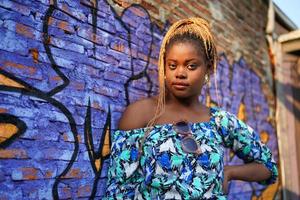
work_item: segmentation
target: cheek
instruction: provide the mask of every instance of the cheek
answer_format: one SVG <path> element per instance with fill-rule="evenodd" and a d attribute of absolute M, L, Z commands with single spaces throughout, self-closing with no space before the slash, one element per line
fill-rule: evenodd
<path fill-rule="evenodd" d="M 195 74 L 191 77 L 194 87 L 201 89 L 204 84 L 205 80 L 204 75 L 204 73 L 200 72 L 202 73 L 197 73 Z"/>
<path fill-rule="evenodd" d="M 172 80 L 170 77 L 171 76 L 166 76 L 165 83 L 165 85 L 169 88 L 171 84 Z"/>
<path fill-rule="evenodd" d="M 165 73 L 165 87 L 166 85 L 167 89 L 170 89 L 172 82 L 173 79 L 172 78 L 173 76 L 171 71 L 166 70 Z"/>
<path fill-rule="evenodd" d="M 166 69 L 165 72 L 165 80 L 167 81 L 171 81 L 173 76 L 174 76 L 174 72 L 170 70 Z"/>

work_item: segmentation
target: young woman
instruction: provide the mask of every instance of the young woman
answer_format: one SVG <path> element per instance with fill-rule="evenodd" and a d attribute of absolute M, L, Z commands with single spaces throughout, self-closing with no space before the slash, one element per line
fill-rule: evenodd
<path fill-rule="evenodd" d="M 207 21 L 201 18 L 189 18 L 177 22 L 171 26 L 162 43 L 159 60 L 159 81 L 160 91 L 158 96 L 138 101 L 130 105 L 125 111 L 119 123 L 119 130 L 113 134 L 110 167 L 108 174 L 107 199 L 226 199 L 227 187 L 230 180 L 256 181 L 265 184 L 273 183 L 277 177 L 277 169 L 270 150 L 260 142 L 258 135 L 251 128 L 231 114 L 217 107 L 207 107 L 199 102 L 199 96 L 203 85 L 208 82 L 209 74 L 216 70 L 217 54 L 215 44 Z M 230 148 L 247 164 L 236 166 L 224 166 L 223 162 L 224 148 Z"/>

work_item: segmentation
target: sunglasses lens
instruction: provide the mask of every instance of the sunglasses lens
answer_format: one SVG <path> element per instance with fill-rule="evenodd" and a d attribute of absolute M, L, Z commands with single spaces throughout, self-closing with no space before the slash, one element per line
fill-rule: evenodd
<path fill-rule="evenodd" d="M 190 130 L 188 124 L 186 122 L 182 121 L 177 123 L 176 122 L 176 127 L 177 131 L 181 132 L 185 132 L 184 133 L 189 131 Z"/>
<path fill-rule="evenodd" d="M 198 146 L 195 140 L 192 138 L 186 137 L 188 138 L 184 138 L 182 141 L 182 144 L 187 151 L 192 152 L 196 152 L 198 148 Z"/>

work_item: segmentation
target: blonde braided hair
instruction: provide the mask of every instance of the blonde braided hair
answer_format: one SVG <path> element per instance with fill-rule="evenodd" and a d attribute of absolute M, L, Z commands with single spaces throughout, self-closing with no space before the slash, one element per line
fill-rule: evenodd
<path fill-rule="evenodd" d="M 178 21 L 171 26 L 165 36 L 163 40 L 161 45 L 158 64 L 159 86 L 159 92 L 158 96 L 157 105 L 154 117 L 148 122 L 147 127 L 152 127 L 155 123 L 158 118 L 162 115 L 165 110 L 165 98 L 166 94 L 165 87 L 165 57 L 166 49 L 171 40 L 177 36 L 188 34 L 196 36 L 203 44 L 205 52 L 204 51 L 205 55 L 208 60 L 209 64 L 213 67 L 214 73 L 216 73 L 217 59 L 217 53 L 215 44 L 213 36 L 211 32 L 210 27 L 208 23 L 205 19 L 198 17 L 191 17 L 193 18 L 183 19 Z"/>
<path fill-rule="evenodd" d="M 157 101 L 157 105 L 154 117 L 148 122 L 147 126 L 147 130 L 144 136 L 141 141 L 140 152 L 145 140 L 155 123 L 158 118 L 164 113 L 165 109 L 165 100 L 166 96 L 165 81 L 165 60 L 166 50 L 171 41 L 178 36 L 191 35 L 197 38 L 203 46 L 204 52 L 207 60 L 210 67 L 212 67 L 215 74 L 216 74 L 217 60 L 217 54 L 215 42 L 208 22 L 204 19 L 199 17 L 193 17 L 191 18 L 183 19 L 178 21 L 171 26 L 164 37 L 161 45 L 158 64 L 158 68 L 159 92 Z M 215 84 L 217 88 L 216 80 L 215 77 Z M 217 96 L 218 99 L 218 93 Z"/>

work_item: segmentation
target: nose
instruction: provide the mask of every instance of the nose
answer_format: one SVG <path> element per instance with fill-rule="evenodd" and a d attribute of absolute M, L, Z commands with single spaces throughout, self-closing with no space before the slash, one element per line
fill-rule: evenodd
<path fill-rule="evenodd" d="M 176 75 L 175 73 L 176 78 L 183 79 L 187 77 L 187 75 L 186 71 L 184 67 L 178 67 L 176 70 Z"/>

